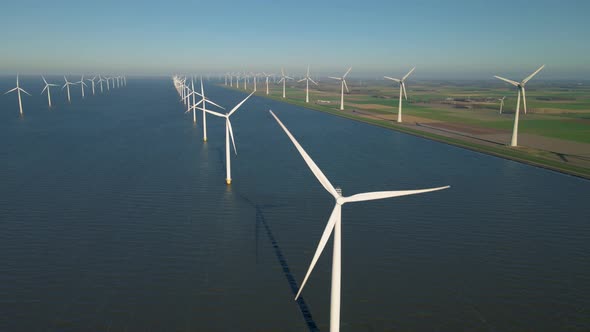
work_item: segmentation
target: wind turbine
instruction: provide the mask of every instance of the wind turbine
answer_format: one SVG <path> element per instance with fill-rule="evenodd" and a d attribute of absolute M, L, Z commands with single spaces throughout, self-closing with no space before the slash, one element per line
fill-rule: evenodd
<path fill-rule="evenodd" d="M 75 83 L 69 82 L 65 76 L 64 77 L 65 83 L 63 87 L 62 86 L 62 91 L 64 88 L 68 88 L 67 89 L 68 102 L 71 103 L 70 89 L 70 85 L 75 85 Z"/>
<path fill-rule="evenodd" d="M 516 110 L 512 137 L 511 142 L 511 146 L 513 147 L 517 146 L 518 134 L 518 126 L 521 92 L 522 92 L 524 110 L 526 115 L 527 106 L 526 105 L 526 99 L 525 86 L 527 82 L 531 79 L 539 72 L 543 69 L 545 65 L 543 65 L 537 69 L 537 70 L 527 77 L 521 82 L 514 81 L 498 76 L 493 76 L 496 78 L 511 84 L 518 88 L 518 93 Z"/>
<path fill-rule="evenodd" d="M 399 83 L 400 91 L 399 100 L 398 113 L 397 122 L 400 123 L 402 122 L 402 91 L 404 96 L 407 101 L 407 95 L 405 86 L 405 82 L 406 80 L 415 69 L 415 67 L 414 67 L 401 79 L 391 78 L 393 77 L 384 76 L 385 79 L 391 80 L 396 82 Z"/>
<path fill-rule="evenodd" d="M 346 197 L 342 195 L 340 190 L 335 188 L 311 158 L 274 113 L 270 111 L 272 115 L 285 132 L 303 158 L 305 162 L 322 185 L 335 199 L 335 204 L 334 208 L 322 235 L 318 246 L 303 282 L 295 298 L 297 301 L 317 261 L 329 239 L 334 232 L 333 249 L 331 290 L 330 315 L 330 332 L 339 332 L 340 318 L 341 270 L 341 206 L 346 203 L 382 199 L 430 192 L 449 188 L 449 186 L 417 190 L 387 191 L 362 193 Z"/>
<path fill-rule="evenodd" d="M 48 106 L 51 107 L 52 107 L 51 101 L 50 88 L 52 86 L 60 86 L 56 84 L 49 84 L 43 76 L 42 77 L 42 78 L 45 84 L 45 86 L 42 91 L 41 94 L 46 90 L 47 90 L 48 102 Z"/>
<path fill-rule="evenodd" d="M 21 91 L 25 93 L 30 96 L 32 95 L 30 94 L 20 87 L 19 80 L 19 76 L 17 73 L 16 86 L 16 87 L 6 92 L 5 94 L 7 94 L 14 91 L 17 91 L 19 104 L 19 114 L 22 118 L 23 114 L 24 116 L 23 112 L 21 95 Z"/>
<path fill-rule="evenodd" d="M 507 96 L 504 96 L 501 98 L 497 100 L 500 101 L 500 109 L 499 113 L 502 114 L 503 104 L 504 106 L 504 101 L 506 97 Z"/>
<path fill-rule="evenodd" d="M 96 78 L 96 76 L 95 76 L 91 79 L 86 79 L 91 82 L 92 90 L 92 94 L 95 95 L 95 82 L 94 82 Z"/>
<path fill-rule="evenodd" d="M 267 74 L 263 72 L 264 77 L 265 75 L 266 87 L 266 95 L 269 95 L 269 77 L 270 77 L 274 74 Z"/>
<path fill-rule="evenodd" d="M 208 100 L 205 96 L 202 77 L 201 77 L 200 81 L 201 87 L 201 94 L 196 93 L 198 95 L 202 97 L 202 98 L 198 103 L 194 103 L 194 99 L 193 101 L 194 105 L 190 108 L 194 110 L 193 111 L 194 120 L 196 123 L 196 109 L 200 107 L 197 106 L 202 103 L 202 108 L 199 109 L 206 109 L 206 102 L 208 102 L 219 108 L 224 109 L 222 106 L 220 106 L 209 99 Z M 207 130 L 206 117 L 206 113 L 207 112 L 203 111 L 203 141 L 207 143 Z"/>
<path fill-rule="evenodd" d="M 198 108 L 204 111 L 219 117 L 225 118 L 226 122 L 226 184 L 230 185 L 232 180 L 231 177 L 231 169 L 230 148 L 229 141 L 231 137 L 231 139 L 235 154 L 237 155 L 237 152 L 233 135 L 233 132 L 230 120 L 230 116 L 244 103 L 255 93 L 253 92 L 238 104 L 228 113 L 224 114 L 212 111 L 205 108 Z"/>
<path fill-rule="evenodd" d="M 84 99 L 85 96 L 84 91 L 84 86 L 88 86 L 84 83 L 84 75 L 82 75 L 81 80 L 77 82 L 74 83 L 82 85 L 81 86 L 81 90 L 82 98 Z"/>
<path fill-rule="evenodd" d="M 349 92 L 345 78 L 350 71 L 351 71 L 352 67 L 350 67 L 342 77 L 329 77 L 329 78 L 342 81 L 341 82 L 341 95 L 340 110 L 344 110 L 343 104 L 344 94 L 344 90 L 346 87 L 346 91 Z"/>
<path fill-rule="evenodd" d="M 105 80 L 101 77 L 100 73 L 98 76 L 99 78 L 98 83 L 100 83 L 100 85 L 101 95 L 103 92 L 103 83 Z"/>
<path fill-rule="evenodd" d="M 286 75 L 283 68 L 281 68 L 281 80 L 280 79 L 278 83 L 283 83 L 283 93 L 282 97 L 285 98 L 286 98 L 285 87 L 287 78 L 292 80 L 294 79 Z"/>
<path fill-rule="evenodd" d="M 307 73 L 305 77 L 297 82 L 307 81 L 306 82 L 306 103 L 309 103 L 309 83 L 310 81 L 316 85 L 319 85 L 310 77 L 309 64 L 307 68 Z"/>

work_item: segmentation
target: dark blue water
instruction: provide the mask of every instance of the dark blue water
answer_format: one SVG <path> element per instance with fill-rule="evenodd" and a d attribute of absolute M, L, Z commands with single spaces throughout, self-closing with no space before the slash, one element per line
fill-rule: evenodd
<path fill-rule="evenodd" d="M 328 330 L 331 256 L 331 244 L 327 247 L 303 293 L 303 301 L 293 302 L 294 292 L 302 280 L 334 203 L 310 172 L 294 147 L 267 111 L 273 109 L 335 185 L 341 186 L 345 195 L 367 191 L 409 189 L 451 184 L 449 191 L 343 206 L 343 254 L 342 331 L 590 331 L 590 182 L 581 179 L 485 155 L 253 96 L 232 118 L 238 153 L 232 160 L 232 187 L 225 186 L 224 147 L 224 121 L 208 117 L 208 143 L 202 143 L 201 116 L 196 127 L 184 111 L 170 79 L 129 79 L 127 87 L 81 100 L 80 91 L 74 87 L 72 104 L 68 106 L 64 92 L 54 90 L 54 108 L 48 111 L 40 77 L 23 77 L 21 85 L 35 96 L 23 98 L 25 118 L 19 120 L 16 94 L 0 96 L 0 331 L 291 331 Z M 207 92 L 213 100 L 230 108 L 246 96 L 208 83 Z M 12 88 L 14 78 L 0 78 L 0 93 Z"/>

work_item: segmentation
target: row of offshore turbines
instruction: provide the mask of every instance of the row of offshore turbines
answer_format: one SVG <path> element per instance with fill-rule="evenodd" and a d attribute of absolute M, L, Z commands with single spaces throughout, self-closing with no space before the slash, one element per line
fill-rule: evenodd
<path fill-rule="evenodd" d="M 518 144 L 518 125 L 521 100 L 521 95 L 524 112 L 526 114 L 527 110 L 525 84 L 543 69 L 545 65 L 541 65 L 538 69 L 521 81 L 519 82 L 498 76 L 493 77 L 517 87 L 518 92 L 517 101 L 512 136 L 510 146 L 516 147 Z M 228 73 L 223 74 L 224 80 L 224 84 L 233 87 L 240 88 L 240 83 L 243 83 L 243 89 L 247 90 L 248 83 L 252 78 L 253 86 L 253 91 L 257 92 L 257 79 L 264 76 L 266 85 L 266 94 L 269 95 L 269 78 L 276 79 L 277 75 L 264 72 L 260 73 Z M 402 98 L 408 99 L 406 89 L 406 81 L 416 68 L 414 67 L 405 75 L 401 78 L 395 78 L 388 76 L 384 76 L 385 79 L 395 82 L 399 85 L 399 101 L 397 119 L 398 124 L 402 122 Z M 340 77 L 329 76 L 329 78 L 340 82 L 341 87 L 340 102 L 340 110 L 344 110 L 344 91 L 350 92 L 345 77 L 350 73 L 352 66 Z M 305 89 L 306 93 L 305 102 L 309 104 L 309 82 L 317 86 L 319 84 L 310 77 L 310 69 L 308 65 L 305 76 L 296 82 L 305 82 L 306 86 Z M 286 98 L 286 84 L 287 80 L 294 80 L 294 78 L 287 75 L 282 67 L 279 83 L 282 83 L 282 98 Z M 499 99 L 500 103 L 500 113 L 502 113 L 505 97 Z"/>
<path fill-rule="evenodd" d="M 105 85 L 108 92 L 111 88 L 119 88 L 127 85 L 127 80 L 125 75 L 111 76 L 112 77 L 103 76 L 99 74 L 91 78 L 84 79 L 84 75 L 82 75 L 80 81 L 70 82 L 66 76 L 63 77 L 65 82 L 61 90 L 66 90 L 68 103 L 71 103 L 71 96 L 70 87 L 78 85 L 80 86 L 82 99 L 85 99 L 85 90 L 84 88 L 89 86 L 84 82 L 87 81 L 91 83 L 92 96 L 96 94 L 96 86 L 100 86 L 100 94 L 104 93 L 104 87 Z M 21 92 L 30 96 L 32 95 L 29 93 L 20 86 L 19 75 L 16 76 L 16 87 L 6 92 L 5 94 L 16 92 L 18 96 L 19 112 L 19 116 L 24 116 Z M 51 91 L 51 87 L 58 87 L 61 85 L 50 83 L 46 80 L 44 76 L 41 77 L 44 83 L 44 87 L 40 94 L 47 93 L 48 105 L 50 109 L 52 106 Z"/>
<path fill-rule="evenodd" d="M 310 275 L 330 238 L 333 233 L 333 250 L 331 284 L 330 317 L 330 332 L 338 332 L 340 327 L 341 283 L 341 248 L 342 244 L 341 231 L 341 206 L 347 203 L 382 199 L 431 192 L 449 188 L 449 186 L 415 190 L 387 191 L 361 193 L 350 196 L 343 196 L 340 188 L 334 187 L 328 179 L 287 128 L 272 110 L 268 111 L 286 134 L 324 189 L 330 193 L 336 202 L 322 235 L 304 279 L 295 297 L 297 302 Z M 194 85 L 194 79 L 189 83 L 186 77 L 173 76 L 172 80 L 177 91 L 186 107 L 185 113 L 193 111 L 193 122 L 197 121 L 196 111 L 201 110 L 203 118 L 203 140 L 207 142 L 206 125 L 206 113 L 225 119 L 226 171 L 226 184 L 231 185 L 231 162 L 230 139 L 234 152 L 237 154 L 230 117 L 256 92 L 251 93 L 228 112 L 224 114 L 208 109 L 205 104 L 209 103 L 219 108 L 225 109 L 204 96 L 205 95 L 202 79 L 200 81 L 200 92 L 196 91 Z M 342 82 L 350 70 L 341 78 Z M 283 70 L 283 83 L 286 76 Z M 307 79 L 311 80 L 308 72 Z"/>

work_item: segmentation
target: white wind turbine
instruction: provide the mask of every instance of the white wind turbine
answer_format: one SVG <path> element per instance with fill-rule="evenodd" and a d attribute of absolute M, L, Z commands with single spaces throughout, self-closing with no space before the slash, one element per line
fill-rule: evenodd
<path fill-rule="evenodd" d="M 520 107 L 521 91 L 523 98 L 523 103 L 525 114 L 527 109 L 526 100 L 525 86 L 527 82 L 531 79 L 539 72 L 543 69 L 545 65 L 543 65 L 530 75 L 523 80 L 522 82 L 518 82 L 507 79 L 502 77 L 494 76 L 496 78 L 511 84 L 518 88 L 518 93 L 516 110 L 512 137 L 511 142 L 511 146 L 513 147 L 517 146 L 518 134 L 518 129 L 519 111 Z"/>
<path fill-rule="evenodd" d="M 269 95 L 269 77 L 270 77 L 274 74 L 267 74 L 263 72 L 264 77 L 265 75 L 266 89 L 266 95 Z"/>
<path fill-rule="evenodd" d="M 282 97 L 285 98 L 286 98 L 285 85 L 286 87 L 286 80 L 289 79 L 293 80 L 294 79 L 286 75 L 283 68 L 281 68 L 281 78 L 278 83 L 283 83 L 283 92 Z"/>
<path fill-rule="evenodd" d="M 340 110 L 344 110 L 343 104 L 344 94 L 344 90 L 346 87 L 346 91 L 349 92 L 345 78 L 350 71 L 351 71 L 352 67 L 350 67 L 342 77 L 329 77 L 329 78 L 342 81 L 341 82 L 341 93 Z"/>
<path fill-rule="evenodd" d="M 16 83 L 16 87 L 6 92 L 5 94 L 7 94 L 14 91 L 17 91 L 18 98 L 19 104 L 19 115 L 22 117 L 24 115 L 22 106 L 21 91 L 30 96 L 32 95 L 30 94 L 20 87 L 19 80 L 19 76 L 17 73 Z"/>
<path fill-rule="evenodd" d="M 398 113 L 397 122 L 400 123 L 402 122 L 402 91 L 404 96 L 407 101 L 407 95 L 405 86 L 405 82 L 406 80 L 415 69 L 415 67 L 414 67 L 401 79 L 391 78 L 393 77 L 384 76 L 385 79 L 391 80 L 396 82 L 399 83 L 400 90 L 399 99 Z"/>
<path fill-rule="evenodd" d="M 202 98 L 198 103 L 194 103 L 194 99 L 193 101 L 193 105 L 191 108 L 193 111 L 194 120 L 196 123 L 196 109 L 198 108 L 199 104 L 202 104 L 202 108 L 199 109 L 206 109 L 206 102 L 208 102 L 213 105 L 222 109 L 226 109 L 221 106 L 215 103 L 209 99 L 205 97 L 202 76 L 200 80 L 201 88 L 201 93 L 196 95 L 198 95 L 202 97 Z M 206 111 L 203 111 L 203 141 L 207 143 L 207 130 L 206 115 Z"/>
<path fill-rule="evenodd" d="M 204 111 L 219 117 L 225 118 L 226 122 L 226 184 L 230 185 L 232 180 L 231 177 L 231 171 L 230 146 L 229 142 L 231 137 L 231 139 L 235 154 L 237 155 L 237 152 L 233 135 L 233 132 L 230 120 L 230 116 L 237 111 L 237 109 L 251 97 L 255 93 L 253 92 L 238 104 L 228 113 L 224 114 L 212 111 L 205 108 L 198 108 Z"/>
<path fill-rule="evenodd" d="M 84 75 L 82 75 L 81 78 L 81 80 L 77 82 L 73 82 L 81 85 L 81 93 L 83 100 L 85 96 L 84 90 L 84 86 L 88 86 L 84 83 Z"/>
<path fill-rule="evenodd" d="M 497 100 L 500 101 L 500 108 L 499 113 L 502 114 L 503 107 L 504 105 L 504 101 L 506 97 L 507 96 L 504 96 L 501 98 Z"/>
<path fill-rule="evenodd" d="M 65 87 L 67 90 L 67 92 L 68 102 L 71 103 L 70 89 L 70 85 L 75 85 L 75 83 L 69 82 L 65 76 L 64 77 L 65 83 L 63 87 L 62 86 L 62 91 Z"/>
<path fill-rule="evenodd" d="M 105 81 L 101 76 L 99 73 L 98 78 L 99 78 L 98 83 L 100 83 L 100 85 L 101 95 L 103 92 L 103 82 Z"/>
<path fill-rule="evenodd" d="M 60 85 L 55 84 L 51 84 L 47 82 L 45 78 L 42 75 L 42 78 L 45 84 L 45 86 L 42 91 L 41 94 L 46 90 L 47 90 L 48 102 L 48 106 L 51 107 L 52 107 L 50 91 L 50 87 L 53 86 L 57 87 Z"/>
<path fill-rule="evenodd" d="M 284 125 L 272 111 L 269 111 L 285 132 L 297 149 L 310 169 L 322 185 L 335 199 L 335 205 L 331 215 L 325 228 L 311 263 L 309 267 L 303 282 L 295 298 L 297 300 L 303 289 L 317 261 L 329 239 L 332 233 L 334 233 L 333 248 L 331 291 L 330 316 L 330 332 L 339 332 L 340 318 L 341 268 L 341 208 L 343 204 L 353 202 L 366 201 L 410 195 L 435 191 L 449 188 L 449 186 L 416 190 L 390 191 L 386 191 L 362 193 L 346 197 L 341 195 L 341 191 L 335 188 L 311 158 Z"/>
<path fill-rule="evenodd" d="M 297 82 L 307 81 L 306 82 L 306 103 L 309 103 L 309 83 L 310 81 L 316 85 L 318 85 L 310 76 L 310 69 L 308 65 L 306 76 L 302 79 Z"/>
<path fill-rule="evenodd" d="M 86 79 L 91 82 L 92 90 L 92 94 L 95 95 L 95 82 L 96 76 L 95 76 L 91 79 Z"/>

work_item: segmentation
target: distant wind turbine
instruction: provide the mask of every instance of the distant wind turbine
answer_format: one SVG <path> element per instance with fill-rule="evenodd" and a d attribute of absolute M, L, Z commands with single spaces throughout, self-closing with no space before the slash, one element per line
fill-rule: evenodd
<path fill-rule="evenodd" d="M 237 155 L 237 152 L 234 139 L 233 132 L 230 120 L 230 116 L 237 111 L 237 109 L 251 97 L 255 93 L 253 92 L 238 104 L 228 113 L 224 114 L 212 111 L 205 108 L 198 108 L 204 111 L 219 117 L 225 118 L 226 122 L 226 184 L 230 185 L 232 181 L 231 176 L 231 171 L 230 146 L 229 142 L 231 137 L 231 139 L 235 154 Z"/>
<path fill-rule="evenodd" d="M 335 198 L 335 206 L 324 230 L 319 243 L 305 277 L 295 298 L 297 301 L 315 265 L 330 237 L 334 232 L 333 247 L 332 274 L 331 287 L 330 316 L 330 332 L 339 332 L 340 320 L 341 268 L 341 208 L 344 203 L 365 201 L 389 198 L 430 192 L 449 188 L 449 186 L 416 190 L 390 191 L 386 191 L 362 193 L 346 197 L 341 195 L 341 190 L 335 188 L 311 158 L 301 146 L 285 126 L 272 111 L 269 111 L 285 132 L 296 148 L 312 172 L 325 189 Z"/>
<path fill-rule="evenodd" d="M 501 98 L 497 100 L 500 101 L 500 108 L 499 113 L 502 114 L 502 110 L 504 105 L 504 103 L 506 96 L 504 96 Z"/>
<path fill-rule="evenodd" d="M 196 117 L 196 110 L 200 104 L 202 104 L 200 109 L 206 109 L 206 102 L 208 102 L 219 108 L 224 109 L 223 107 L 206 98 L 205 96 L 202 77 L 200 79 L 201 89 L 201 93 L 196 95 L 200 95 L 202 99 L 198 102 L 193 104 L 194 105 L 190 108 L 193 109 L 193 116 Z M 206 111 L 203 111 L 203 141 L 207 143 L 207 130 L 206 115 Z M 194 120 L 196 123 L 196 118 Z"/>
<path fill-rule="evenodd" d="M 297 82 L 307 81 L 306 82 L 306 103 L 309 103 L 309 82 L 311 81 L 313 84 L 318 85 L 310 76 L 310 69 L 308 64 L 306 76 L 302 79 Z"/>
<path fill-rule="evenodd" d="M 329 77 L 329 78 L 342 81 L 341 82 L 341 93 L 340 110 L 344 110 L 343 104 L 344 94 L 344 90 L 346 87 L 346 91 L 349 92 L 345 78 L 351 70 L 352 68 L 351 66 L 342 77 Z"/>
<path fill-rule="evenodd" d="M 57 87 L 60 85 L 55 84 L 51 84 L 47 82 L 45 78 L 42 75 L 42 78 L 45 84 L 45 86 L 42 91 L 41 94 L 45 91 L 47 90 L 48 101 L 48 105 L 50 108 L 52 107 L 50 91 L 50 87 L 53 86 Z"/>
<path fill-rule="evenodd" d="M 293 80 L 294 79 L 286 75 L 283 68 L 281 68 L 281 78 L 279 81 L 279 83 L 283 82 L 283 91 L 282 98 L 286 98 L 286 80 L 289 79 Z"/>
<path fill-rule="evenodd" d="M 511 141 L 511 146 L 516 148 L 518 141 L 518 126 L 520 105 L 521 95 L 521 91 L 522 93 L 524 110 L 526 115 L 527 109 L 525 87 L 526 83 L 531 79 L 544 68 L 545 65 L 543 65 L 530 75 L 523 80 L 522 82 L 518 82 L 514 81 L 498 76 L 493 76 L 496 78 L 506 82 L 515 86 L 518 88 L 518 92 L 517 103 L 514 122 L 513 133 Z"/>
<path fill-rule="evenodd" d="M 91 79 L 86 79 L 91 82 L 92 90 L 92 94 L 95 95 L 95 82 L 96 76 L 95 76 Z"/>
<path fill-rule="evenodd" d="M 84 81 L 84 75 L 82 75 L 81 78 L 81 80 L 77 82 L 74 83 L 82 85 L 81 86 L 81 93 L 83 100 L 85 96 L 84 90 L 84 86 L 87 86 Z"/>
<path fill-rule="evenodd" d="M 270 77 L 274 74 L 267 74 L 263 72 L 264 77 L 265 75 L 266 89 L 266 95 L 269 95 L 269 77 Z"/>
<path fill-rule="evenodd" d="M 100 85 L 101 95 L 103 92 L 103 82 L 105 81 L 101 76 L 99 73 L 98 78 L 99 78 L 98 83 L 100 83 Z"/>
<path fill-rule="evenodd" d="M 22 117 L 24 115 L 22 106 L 21 91 L 30 96 L 32 95 L 20 87 L 19 80 L 19 76 L 17 73 L 16 83 L 16 87 L 10 90 L 5 93 L 6 94 L 10 93 L 14 91 L 17 91 L 18 98 L 19 104 L 19 115 Z"/>
<path fill-rule="evenodd" d="M 75 85 L 75 83 L 69 82 L 65 76 L 64 77 L 65 83 L 63 87 L 62 86 L 62 91 L 65 87 L 67 91 L 68 102 L 71 103 L 70 89 L 70 85 Z"/>
<path fill-rule="evenodd" d="M 405 82 L 410 75 L 415 69 L 415 67 L 414 67 L 401 79 L 391 78 L 393 77 L 384 76 L 385 79 L 391 80 L 396 82 L 399 83 L 400 90 L 399 99 L 398 113 L 397 122 L 400 123 L 402 122 L 402 91 L 406 101 L 407 99 L 407 95 L 405 86 Z"/>

